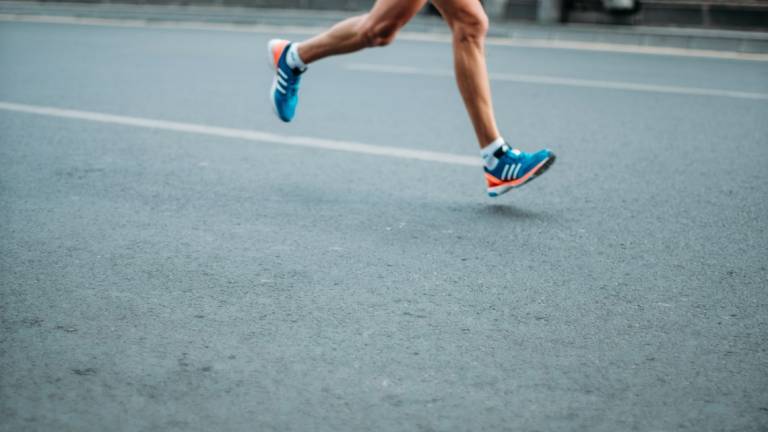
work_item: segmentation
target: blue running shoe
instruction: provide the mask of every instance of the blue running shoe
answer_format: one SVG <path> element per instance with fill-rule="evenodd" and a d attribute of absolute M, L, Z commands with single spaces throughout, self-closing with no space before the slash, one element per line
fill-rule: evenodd
<path fill-rule="evenodd" d="M 551 151 L 546 149 L 533 153 L 526 153 L 510 148 L 504 143 L 494 154 L 498 162 L 492 170 L 484 167 L 487 184 L 487 191 L 489 196 L 496 197 L 505 193 L 512 189 L 523 185 L 545 172 L 554 162 L 556 157 Z"/>
<path fill-rule="evenodd" d="M 304 71 L 289 67 L 286 61 L 286 55 L 291 45 L 290 41 L 278 39 L 273 39 L 268 42 L 269 59 L 270 65 L 275 71 L 275 75 L 270 92 L 270 98 L 275 112 L 282 121 L 289 122 L 293 119 L 298 101 L 298 93 L 300 81 L 300 76 Z"/>

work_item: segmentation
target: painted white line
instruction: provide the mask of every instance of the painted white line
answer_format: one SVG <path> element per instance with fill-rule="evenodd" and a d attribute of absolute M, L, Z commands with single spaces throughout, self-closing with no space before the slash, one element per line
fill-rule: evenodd
<path fill-rule="evenodd" d="M 613 44 L 605 42 L 589 42 L 558 40 L 534 39 L 521 39 L 488 37 L 486 44 L 492 46 L 499 46 L 552 49 L 603 52 L 614 53 L 686 57 L 754 61 L 768 62 L 768 54 L 710 50 L 701 49 L 621 44 Z"/>
<path fill-rule="evenodd" d="M 768 100 L 768 94 L 764 93 L 747 92 L 718 89 L 658 85 L 624 82 L 580 79 L 531 75 L 524 75 L 505 73 L 489 73 L 489 78 L 494 81 L 503 81 L 532 84 L 553 85 L 644 92 L 706 96 L 723 97 L 758 100 Z M 344 65 L 349 70 L 396 74 L 434 76 L 441 77 L 453 77 L 453 71 L 446 69 L 429 69 L 406 66 L 399 66 L 376 64 L 353 63 Z"/>
<path fill-rule="evenodd" d="M 0 21 L 52 24 L 63 24 L 134 28 L 152 28 L 176 30 L 198 30 L 236 32 L 248 33 L 313 35 L 325 30 L 325 27 L 257 24 L 216 23 L 199 21 L 172 21 L 128 19 L 95 18 L 45 15 L 0 14 Z M 491 46 L 586 51 L 647 55 L 655 55 L 768 62 L 768 54 L 709 50 L 686 48 L 664 47 L 607 43 L 558 40 L 499 37 L 487 37 L 486 44 Z M 398 34 L 398 40 L 437 43 L 451 43 L 453 37 L 448 33 L 434 33 L 403 31 Z"/>
<path fill-rule="evenodd" d="M 397 158 L 479 167 L 479 158 L 453 154 L 374 145 L 362 143 L 309 137 L 281 135 L 262 131 L 237 129 L 136 117 L 107 114 L 96 112 L 65 109 L 43 106 L 20 104 L 0 101 L 0 110 L 25 113 L 119 125 L 188 133 L 211 136 L 237 139 L 270 144 L 305 147 L 316 149 L 341 151 Z"/>
<path fill-rule="evenodd" d="M 280 33 L 313 35 L 326 29 L 325 27 L 299 26 L 282 25 L 221 23 L 190 21 L 171 21 L 136 19 L 122 19 L 49 15 L 0 14 L 0 21 L 51 24 L 65 24 L 106 27 L 143 28 L 154 28 L 176 30 L 194 30 L 251 33 L 266 33 L 271 34 Z"/>

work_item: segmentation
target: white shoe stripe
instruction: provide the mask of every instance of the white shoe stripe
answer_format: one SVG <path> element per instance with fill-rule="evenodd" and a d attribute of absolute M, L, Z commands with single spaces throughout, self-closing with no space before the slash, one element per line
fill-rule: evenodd
<path fill-rule="evenodd" d="M 285 73 L 278 67 L 277 70 L 278 73 L 282 78 L 287 79 L 287 74 Z"/>
<path fill-rule="evenodd" d="M 505 166 L 500 177 L 501 180 L 506 180 L 506 175 L 509 168 L 509 165 L 505 165 Z"/>
<path fill-rule="evenodd" d="M 279 83 L 282 84 L 283 87 L 287 86 L 287 83 L 282 77 L 278 76 L 277 78 Z"/>
<path fill-rule="evenodd" d="M 512 178 L 513 176 L 513 180 L 514 179 L 518 178 L 518 173 L 522 165 L 522 163 L 519 163 L 514 172 Z"/>

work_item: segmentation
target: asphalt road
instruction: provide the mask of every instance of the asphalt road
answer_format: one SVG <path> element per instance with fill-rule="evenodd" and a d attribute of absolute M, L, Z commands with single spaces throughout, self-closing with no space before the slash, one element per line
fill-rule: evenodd
<path fill-rule="evenodd" d="M 489 67 L 498 76 L 556 77 L 560 84 L 497 79 L 492 83 L 499 122 L 509 141 L 527 150 L 550 146 L 559 156 L 556 166 L 534 183 L 496 199 L 486 197 L 479 167 L 346 152 L 0 110 L 0 431 L 308 431 L 410 430 L 617 431 L 762 431 L 768 429 L 768 99 L 768 62 L 493 46 L 488 49 Z M 268 34 L 2 22 L 0 26 L 0 102 L 32 105 L 385 146 L 477 156 L 473 135 L 451 77 L 439 72 L 452 67 L 449 44 L 411 41 L 313 65 L 304 81 L 298 118 L 288 126 L 274 118 L 266 96 L 271 77 L 263 62 Z M 578 85 L 575 80 L 641 84 L 660 91 Z M 757 98 L 696 94 L 691 88 L 750 94 Z M 393 72 L 391 66 L 423 68 L 432 75 Z M 352 63 L 375 66 L 354 71 Z"/>

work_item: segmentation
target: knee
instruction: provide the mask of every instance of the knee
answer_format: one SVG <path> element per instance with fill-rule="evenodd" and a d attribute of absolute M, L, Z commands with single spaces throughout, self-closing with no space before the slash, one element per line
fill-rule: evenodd
<path fill-rule="evenodd" d="M 488 31 L 489 23 L 487 16 L 482 10 L 478 11 L 465 11 L 457 16 L 452 25 L 452 31 L 455 39 L 460 42 L 482 43 Z"/>
<path fill-rule="evenodd" d="M 364 39 L 366 45 L 371 47 L 384 46 L 389 45 L 395 38 L 403 23 L 396 20 L 375 20 L 370 18 L 365 20 L 360 33 Z"/>

